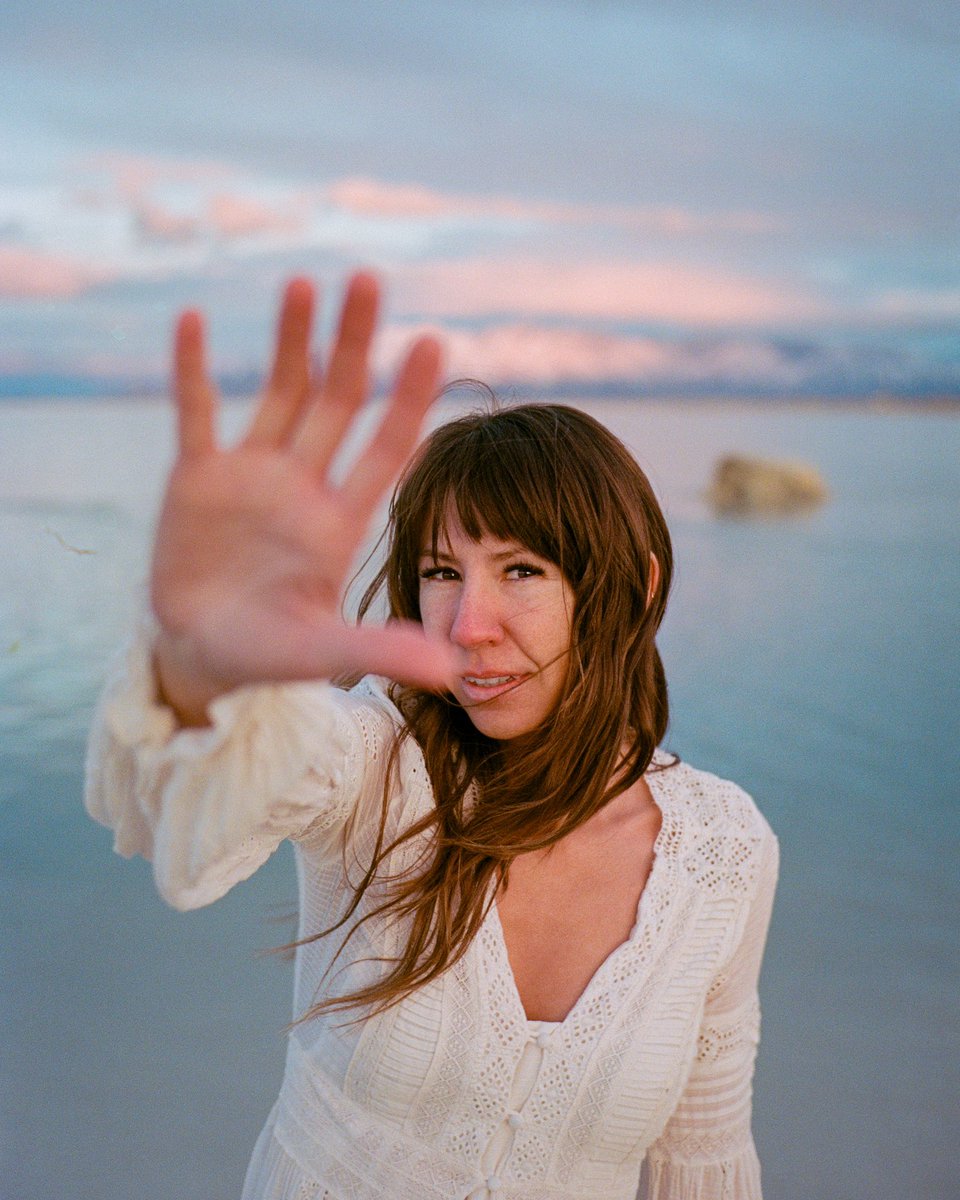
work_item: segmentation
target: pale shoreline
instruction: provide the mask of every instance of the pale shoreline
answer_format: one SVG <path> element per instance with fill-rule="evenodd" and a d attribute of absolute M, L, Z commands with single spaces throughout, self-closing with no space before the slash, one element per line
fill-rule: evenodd
<path fill-rule="evenodd" d="M 868 413 L 872 415 L 926 413 L 960 415 L 960 395 L 913 398 L 895 395 L 822 397 L 732 396 L 712 394 L 682 396 L 666 394 L 635 395 L 593 394 L 563 394 L 558 400 L 572 405 L 604 403 L 617 403 L 688 406 L 692 408 L 736 410 L 740 408 L 771 413 L 808 411 L 823 414 L 833 411 L 847 413 Z M 517 398 L 518 402 L 526 401 L 529 397 L 525 393 Z"/>
<path fill-rule="evenodd" d="M 873 415 L 948 414 L 960 416 L 960 394 L 916 397 L 892 394 L 879 394 L 868 396 L 804 396 L 642 393 L 552 391 L 547 385 L 541 388 L 506 385 L 490 388 L 498 402 L 507 405 L 553 401 L 574 406 L 599 404 L 670 405 L 700 409 L 735 411 L 739 409 L 768 412 L 863 413 Z M 169 399 L 163 391 L 93 394 L 0 395 L 0 411 L 28 410 L 37 405 L 66 404 L 73 406 L 91 404 L 117 406 L 167 404 Z M 256 394 L 226 391 L 222 396 L 223 403 L 230 405 L 251 403 Z M 465 387 L 440 398 L 440 404 L 451 403 L 461 405 Z"/>

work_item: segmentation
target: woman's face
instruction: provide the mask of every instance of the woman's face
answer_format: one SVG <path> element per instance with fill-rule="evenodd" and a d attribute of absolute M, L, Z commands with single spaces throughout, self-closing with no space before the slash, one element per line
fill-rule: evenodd
<path fill-rule="evenodd" d="M 558 567 L 515 542 L 502 541 L 486 533 L 478 542 L 466 536 L 455 513 L 451 512 L 436 557 L 425 547 L 419 561 L 421 619 L 427 635 L 448 640 L 463 651 L 467 663 L 455 682 L 453 693 L 479 731 L 496 740 L 509 740 L 537 729 L 555 707 L 563 685 L 570 646 L 574 592 Z"/>

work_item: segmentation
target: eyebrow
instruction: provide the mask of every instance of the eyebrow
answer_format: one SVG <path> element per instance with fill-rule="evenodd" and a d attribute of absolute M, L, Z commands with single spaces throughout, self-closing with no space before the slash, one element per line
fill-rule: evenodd
<path fill-rule="evenodd" d="M 527 555 L 538 558 L 542 557 L 534 552 L 519 545 L 503 551 L 497 552 L 490 556 L 493 561 L 498 562 Z M 450 562 L 456 561 L 455 556 L 438 549 L 435 556 L 430 548 L 421 551 L 420 557 L 436 561 L 444 560 Z"/>

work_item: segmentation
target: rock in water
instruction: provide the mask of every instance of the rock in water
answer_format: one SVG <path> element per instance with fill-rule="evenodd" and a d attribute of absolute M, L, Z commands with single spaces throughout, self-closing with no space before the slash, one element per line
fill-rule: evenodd
<path fill-rule="evenodd" d="M 708 497 L 718 514 L 736 516 L 765 515 L 784 515 L 809 511 L 823 503 L 829 494 L 826 484 L 819 472 L 809 464 L 730 455 L 723 458 L 716 465 Z"/>

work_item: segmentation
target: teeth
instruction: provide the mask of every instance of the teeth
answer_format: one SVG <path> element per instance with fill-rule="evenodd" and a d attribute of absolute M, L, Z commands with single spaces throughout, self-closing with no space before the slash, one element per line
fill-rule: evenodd
<path fill-rule="evenodd" d="M 511 675 L 497 677 L 487 677 L 483 678 L 471 677 L 464 677 L 466 683 L 481 687 L 496 687 L 512 681 L 515 677 Z"/>

